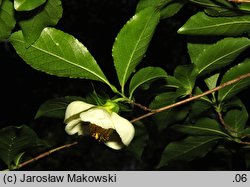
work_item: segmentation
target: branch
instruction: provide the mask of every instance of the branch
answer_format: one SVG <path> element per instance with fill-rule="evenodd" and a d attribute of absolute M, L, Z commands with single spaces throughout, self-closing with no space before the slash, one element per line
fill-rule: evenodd
<path fill-rule="evenodd" d="M 240 141 L 242 142 L 238 142 L 241 144 L 248 145 L 250 145 L 250 142 Z"/>
<path fill-rule="evenodd" d="M 236 131 L 231 127 L 224 121 L 223 116 L 221 112 L 217 112 L 218 117 L 221 124 L 224 128 L 231 132 L 237 133 L 237 131 Z"/>
<path fill-rule="evenodd" d="M 250 0 L 228 0 L 229 2 L 242 3 L 250 3 Z"/>
<path fill-rule="evenodd" d="M 143 110 L 150 112 L 154 112 L 155 111 L 149 108 L 147 108 L 147 107 L 135 102 L 136 101 L 131 101 L 130 103 L 134 105 Z"/>
<path fill-rule="evenodd" d="M 161 112 L 175 107 L 180 105 L 185 104 L 192 101 L 200 98 L 204 96 L 208 95 L 221 89 L 227 86 L 231 85 L 244 79 L 250 77 L 250 73 L 248 73 L 243 75 L 242 75 L 234 79 L 224 83 L 219 86 L 218 86 L 213 89 L 207 91 L 203 93 L 186 99 L 175 103 L 161 108 L 157 109 L 146 114 L 138 117 L 130 121 L 132 123 L 140 120 L 155 114 Z"/>
<path fill-rule="evenodd" d="M 76 140 L 75 142 L 67 144 L 64 145 L 53 149 L 41 154 L 36 157 L 26 161 L 16 167 L 15 170 L 25 166 L 28 164 L 38 160 L 51 154 L 55 152 L 63 149 L 68 148 L 74 145 L 78 144 L 78 143 Z"/>

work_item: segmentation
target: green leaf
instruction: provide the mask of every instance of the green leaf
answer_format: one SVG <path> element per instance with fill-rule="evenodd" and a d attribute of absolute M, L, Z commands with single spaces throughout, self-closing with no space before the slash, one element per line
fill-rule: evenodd
<path fill-rule="evenodd" d="M 0 0 L 0 7 L 2 3 L 2 0 Z"/>
<path fill-rule="evenodd" d="M 15 10 L 20 11 L 27 11 L 32 10 L 38 7 L 46 2 L 46 0 L 14 0 L 14 6 Z"/>
<path fill-rule="evenodd" d="M 153 8 L 148 8 L 142 11 L 141 11 L 132 17 L 125 25 L 121 30 L 118 35 L 114 44 L 112 54 L 113 54 L 114 62 L 119 81 L 123 92 L 124 88 L 126 82 L 131 74 L 142 59 L 145 53 L 150 42 L 156 27 L 159 21 L 160 13 Z"/>
<path fill-rule="evenodd" d="M 41 105 L 38 110 L 36 114 L 35 119 L 42 117 L 56 118 L 63 119 L 64 119 L 66 109 L 69 104 L 74 101 L 83 101 L 92 104 L 100 106 L 105 104 L 109 98 L 102 97 L 100 96 L 94 91 L 94 92 L 86 96 L 85 98 L 77 96 L 67 96 L 65 97 L 52 99 L 48 100 Z"/>
<path fill-rule="evenodd" d="M 201 100 L 205 102 L 207 102 L 207 104 L 211 104 L 209 105 L 214 104 L 213 100 L 212 100 L 206 95 L 199 98 L 199 100 Z M 198 95 L 203 93 L 203 91 L 198 87 L 196 87 L 195 86 L 193 95 Z"/>
<path fill-rule="evenodd" d="M 157 125 L 158 130 L 161 131 L 169 125 L 172 124 L 176 123 L 182 120 L 186 117 L 188 113 L 188 109 L 186 107 L 182 106 L 183 107 L 177 107 L 163 111 L 159 113 L 154 115 L 153 118 L 155 121 L 155 122 Z M 175 103 L 177 97 L 178 97 L 175 92 L 168 92 L 164 93 L 158 94 L 150 104 L 149 108 L 152 109 L 157 109 Z"/>
<path fill-rule="evenodd" d="M 205 13 L 209 16 L 218 17 L 229 17 L 238 16 L 242 16 L 242 12 L 240 11 L 235 10 L 231 9 L 230 11 L 230 9 L 220 8 L 207 8 L 209 9 L 205 9 Z"/>
<path fill-rule="evenodd" d="M 153 109 L 157 109 L 167 105 L 170 104 L 174 103 L 176 99 L 176 95 L 175 92 L 164 92 L 166 93 L 162 93 L 158 94 L 150 104 L 150 108 Z"/>
<path fill-rule="evenodd" d="M 161 19 L 165 19 L 173 16 L 180 11 L 181 8 L 186 4 L 187 0 L 175 0 L 171 2 L 168 5 L 162 9 L 160 13 L 161 13 Z"/>
<path fill-rule="evenodd" d="M 177 95 L 179 96 L 183 96 L 190 95 L 192 92 L 195 82 L 196 77 L 192 72 L 194 68 L 192 64 L 190 65 L 180 65 L 175 69 L 174 76 L 179 81 L 181 85 L 177 90 Z"/>
<path fill-rule="evenodd" d="M 220 74 L 218 73 L 216 74 L 215 74 L 205 79 L 205 82 L 208 87 L 210 90 L 216 87 L 217 86 L 217 82 Z"/>
<path fill-rule="evenodd" d="M 158 67 L 147 67 L 139 70 L 132 78 L 129 86 L 130 98 L 131 98 L 134 92 L 137 88 L 143 84 L 148 82 L 154 80 L 161 78 L 166 78 L 167 74 L 162 68 Z"/>
<path fill-rule="evenodd" d="M 236 4 L 228 2 L 229 1 L 221 0 L 214 1 L 208 0 L 212 3 L 214 3 L 214 4 L 206 9 L 205 8 L 205 13 L 209 15 L 209 16 L 213 16 L 217 17 L 222 16 L 220 17 L 227 16 L 241 16 L 250 12 L 249 5 L 244 3 L 242 4 Z"/>
<path fill-rule="evenodd" d="M 176 95 L 175 92 L 168 92 L 164 93 L 158 94 L 150 104 L 149 107 L 151 109 L 157 109 L 174 103 L 176 99 Z M 168 119 L 173 119 L 172 117 L 170 118 L 171 114 L 173 114 L 173 112 L 171 112 L 172 109 L 168 110 L 167 110 L 154 115 L 153 117 L 157 124 L 157 127 L 159 130 L 160 131 L 167 127 L 168 125 L 169 120 L 165 120 Z"/>
<path fill-rule="evenodd" d="M 167 84 L 166 87 L 173 88 L 179 89 L 177 88 L 181 87 L 181 85 L 180 81 L 175 78 L 174 76 L 170 76 L 168 75 L 166 79 L 167 80 Z"/>
<path fill-rule="evenodd" d="M 155 1 L 149 0 L 140 0 L 138 4 L 137 5 L 136 11 L 137 13 L 144 9 L 151 7 L 155 8 L 156 9 L 160 10 L 161 18 L 161 19 L 165 19 L 174 15 L 184 6 L 187 1 L 188 0 L 153 0 Z"/>
<path fill-rule="evenodd" d="M 41 33 L 44 28 L 48 26 L 52 26 L 56 25 L 62 16 L 62 9 L 61 0 L 48 0 L 43 9 L 37 14 L 33 17 L 27 20 L 20 21 L 19 24 L 23 33 L 24 39 L 26 43 L 26 47 L 28 47 L 37 40 Z"/>
<path fill-rule="evenodd" d="M 26 152 L 23 152 L 19 154 L 14 158 L 13 163 L 14 161 L 13 168 L 14 168 L 20 164 L 23 157 L 25 153 Z"/>
<path fill-rule="evenodd" d="M 144 9 L 151 7 L 157 8 L 159 9 L 163 7 L 167 4 L 173 1 L 174 0 L 140 0 L 137 5 L 136 9 L 136 13 L 137 13 Z"/>
<path fill-rule="evenodd" d="M 7 39 L 11 33 L 11 32 L 14 28 L 16 23 L 14 15 L 14 12 L 13 3 L 8 0 L 3 0 L 1 5 L 0 8 L 0 40 L 5 39 Z"/>
<path fill-rule="evenodd" d="M 236 110 L 236 109 L 228 111 L 225 116 L 224 119 L 226 124 L 233 129 L 235 135 L 236 134 L 237 134 L 244 130 L 246 123 L 248 119 L 248 113 L 245 107 L 240 110 Z M 238 138 L 238 135 L 237 136 Z"/>
<path fill-rule="evenodd" d="M 200 158 L 205 156 L 212 148 L 217 142 L 220 137 L 207 136 L 203 136 L 193 137 L 192 136 L 177 142 L 172 142 L 164 149 L 159 165 L 158 163 L 158 168 L 163 166 L 168 165 L 168 163 L 175 160 L 176 161 L 180 161 L 178 160 L 185 161 L 190 161 L 196 158 Z"/>
<path fill-rule="evenodd" d="M 188 52 L 192 63 L 195 63 L 196 62 L 198 57 L 210 46 L 211 46 L 211 44 L 205 43 L 196 43 L 188 42 L 187 46 L 188 48 Z"/>
<path fill-rule="evenodd" d="M 243 138 L 247 137 L 250 138 L 250 128 L 249 127 L 245 129 L 241 132 L 241 137 Z"/>
<path fill-rule="evenodd" d="M 221 107 L 219 111 L 223 113 L 227 113 L 228 111 L 236 109 L 237 110 L 246 110 L 244 109 L 245 107 L 245 106 L 243 102 L 242 103 L 241 99 L 235 96 L 233 97 L 229 100 L 221 105 Z"/>
<path fill-rule="evenodd" d="M 218 80 L 218 79 L 220 75 L 218 72 L 217 74 L 215 74 L 209 77 L 204 80 L 208 88 L 209 90 L 210 88 L 210 90 L 215 88 L 217 86 Z M 212 97 L 212 101 L 216 101 L 216 97 L 215 94 L 217 93 L 213 92 L 212 95 L 213 99 Z"/>
<path fill-rule="evenodd" d="M 42 117 L 59 118 L 64 119 L 65 113 L 65 111 L 67 107 L 71 102 L 79 100 L 82 101 L 84 101 L 84 98 L 73 96 L 67 96 L 67 97 L 52 99 L 45 102 L 40 106 L 36 114 L 35 119 Z"/>
<path fill-rule="evenodd" d="M 225 7 L 223 8 L 229 7 L 227 8 L 231 8 L 234 6 L 231 3 L 224 0 L 190 0 L 190 2 L 194 3 L 203 7 L 210 8 L 220 8 Z"/>
<path fill-rule="evenodd" d="M 250 46 L 250 40 L 247 38 L 241 37 L 243 38 L 225 38 L 210 46 L 203 49 L 202 53 L 195 59 L 194 63 L 196 66 L 197 72 L 200 77 L 202 75 L 208 73 L 221 68 L 225 66 L 234 61 L 237 56 L 246 49 Z"/>
<path fill-rule="evenodd" d="M 27 151 L 28 150 L 41 145 L 39 140 L 36 134 L 32 129 L 25 125 L 17 127 L 13 126 L 9 126 L 0 130 L 0 157 L 9 168 L 11 168 L 14 163 L 14 161 L 17 162 L 18 158 L 22 153 Z"/>
<path fill-rule="evenodd" d="M 181 132 L 182 132 L 186 133 L 190 135 L 207 136 L 217 136 L 231 139 L 231 137 L 225 132 L 221 126 L 216 120 L 208 118 L 202 118 L 195 123 L 195 124 L 177 125 L 173 126 L 173 128 Z"/>
<path fill-rule="evenodd" d="M 62 77 L 83 78 L 100 81 L 110 85 L 108 81 L 100 68 L 93 57 L 89 52 L 85 46 L 72 36 L 61 31 L 53 28 L 45 28 L 41 34 L 38 40 L 28 48 L 25 47 L 25 42 L 21 31 L 15 33 L 9 38 L 16 51 L 23 59 L 26 63 L 30 65 L 34 68 L 41 71 L 54 75 Z"/>
<path fill-rule="evenodd" d="M 198 99 L 191 103 L 191 111 L 189 112 L 189 116 L 191 120 L 200 119 L 202 117 L 207 117 L 211 110 L 212 106 L 211 101 L 208 101 L 207 98 L 203 99 L 203 98 L 199 99 Z"/>
<path fill-rule="evenodd" d="M 190 18 L 178 31 L 179 34 L 198 35 L 214 35 L 233 36 L 242 35 L 242 34 L 250 32 L 250 15 L 231 17 L 210 17 L 205 14 L 206 13 L 200 12 Z"/>
<path fill-rule="evenodd" d="M 250 77 L 243 79 L 233 84 L 219 90 L 218 93 L 218 98 L 219 102 L 222 102 L 230 98 L 250 86 Z M 221 84 L 225 83 L 238 77 L 245 74 L 250 73 L 250 59 L 246 59 L 245 61 L 233 67 L 226 72 L 221 81 Z"/>
<path fill-rule="evenodd" d="M 191 2 L 199 5 L 203 7 L 205 7 L 205 13 L 210 16 L 215 16 L 217 17 L 222 16 L 220 17 L 227 16 L 240 16 L 248 12 L 247 8 L 243 7 L 239 4 L 232 3 L 224 0 L 191 0 Z"/>
<path fill-rule="evenodd" d="M 234 137 L 240 139 L 244 138 L 246 135 L 245 127 L 248 120 L 248 112 L 246 108 L 244 103 L 237 97 L 233 97 L 229 100 L 221 105 L 219 109 L 222 114 L 225 115 L 223 118 L 226 124 L 229 128 L 228 127 L 228 132 Z M 237 140 L 236 138 L 235 141 L 237 141 Z"/>
<path fill-rule="evenodd" d="M 240 3 L 242 4 L 237 4 L 237 8 L 238 8 L 243 11 L 246 12 L 250 12 L 250 4 L 248 3 Z"/>

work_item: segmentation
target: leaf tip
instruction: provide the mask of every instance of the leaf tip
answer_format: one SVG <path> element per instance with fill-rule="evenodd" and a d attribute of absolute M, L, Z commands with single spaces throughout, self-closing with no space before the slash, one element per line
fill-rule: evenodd
<path fill-rule="evenodd" d="M 178 29 L 177 32 L 179 34 L 184 34 L 185 29 L 182 27 Z"/>

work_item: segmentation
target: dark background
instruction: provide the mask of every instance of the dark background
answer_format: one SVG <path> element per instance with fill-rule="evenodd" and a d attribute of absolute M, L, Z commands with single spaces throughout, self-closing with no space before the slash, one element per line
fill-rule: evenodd
<path fill-rule="evenodd" d="M 7 42 L 0 42 L 0 64 L 1 104 L 0 127 L 25 124 L 31 126 L 37 133 L 40 138 L 46 140 L 48 146 L 55 147 L 74 141 L 74 137 L 68 137 L 64 131 L 64 125 L 62 120 L 44 118 L 35 120 L 34 119 L 36 112 L 41 104 L 50 99 L 66 96 L 80 96 L 84 97 L 92 88 L 91 82 L 87 80 L 72 79 L 53 76 L 34 70 L 29 66 L 16 54 L 11 45 Z M 73 0 L 69 1 L 63 0 L 63 16 L 56 27 L 61 30 L 74 36 L 85 45 L 94 57 L 112 83 L 118 85 L 116 80 L 111 52 L 113 43 L 117 34 L 124 24 L 134 15 L 136 6 L 138 0 L 83 0 L 79 1 Z M 148 161 L 148 163 L 142 164 L 125 151 L 115 151 L 84 136 L 79 144 L 73 147 L 53 154 L 22 169 L 25 170 L 151 170 L 154 161 Z M 158 26 L 146 56 L 140 66 L 150 65 L 163 67 L 170 75 L 177 65 L 189 62 L 186 47 L 186 37 L 177 35 L 176 31 L 197 9 L 193 6 L 188 5 L 176 15 L 170 19 L 162 20 Z M 93 83 L 101 90 L 105 90 L 102 84 Z M 201 167 L 187 168 L 188 169 L 206 169 Z M 177 166 L 173 169 L 179 170 Z"/>

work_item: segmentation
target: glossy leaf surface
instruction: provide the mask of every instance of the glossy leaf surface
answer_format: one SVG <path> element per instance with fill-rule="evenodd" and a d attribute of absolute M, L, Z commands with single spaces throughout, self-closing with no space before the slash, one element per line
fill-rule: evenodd
<path fill-rule="evenodd" d="M 11 33 L 11 32 L 14 28 L 16 23 L 14 15 L 14 11 L 13 4 L 11 1 L 7 0 L 3 0 L 3 1 L 0 7 L 0 40 L 5 39 L 7 39 Z"/>
<path fill-rule="evenodd" d="M 18 159 L 19 156 L 20 158 L 20 154 L 33 147 L 40 145 L 39 140 L 36 134 L 32 129 L 25 125 L 18 127 L 13 126 L 9 126 L 0 130 L 0 157 L 4 162 L 10 168 L 13 163 L 14 165 L 14 160 Z"/>
<path fill-rule="evenodd" d="M 250 86 L 250 78 L 248 77 L 237 82 L 222 89 L 218 91 L 218 100 L 221 102 L 226 100 L 236 95 L 236 94 Z M 250 73 L 250 59 L 248 59 L 243 62 L 233 67 L 226 72 L 222 79 L 221 84 L 234 79 L 240 76 L 245 74 Z"/>
<path fill-rule="evenodd" d="M 162 167 L 163 166 L 168 165 L 169 162 L 176 160 L 181 160 L 190 161 L 196 158 L 205 156 L 212 148 L 217 142 L 217 140 L 220 138 L 216 137 L 199 136 L 195 137 L 191 136 L 183 140 L 176 142 L 172 142 L 168 145 L 167 146 L 163 152 L 160 163 L 159 163 L 158 167 Z"/>
<path fill-rule="evenodd" d="M 159 21 L 160 16 L 159 12 L 152 8 L 148 8 L 142 11 L 141 11 L 132 17 L 125 25 L 121 30 L 118 35 L 114 44 L 113 49 L 113 54 L 114 62 L 118 78 L 123 91 L 124 86 L 128 79 L 131 74 L 142 59 L 145 53 L 153 35 L 155 29 Z"/>
<path fill-rule="evenodd" d="M 26 63 L 30 65 L 34 68 L 41 71 L 54 75 L 64 77 L 79 78 L 83 78 L 87 79 L 96 80 L 109 84 L 105 76 L 93 57 L 84 45 L 71 35 L 65 33 L 59 30 L 52 28 L 45 28 L 41 34 L 38 40 L 27 49 L 25 43 L 21 30 L 13 34 L 10 39 L 11 42 L 17 52 L 23 59 Z"/>
<path fill-rule="evenodd" d="M 43 29 L 48 26 L 52 26 L 56 25 L 62 16 L 62 9 L 61 0 L 48 0 L 42 10 L 29 19 L 20 21 L 19 24 L 23 33 L 24 38 L 26 43 L 26 47 L 27 47 L 35 41 L 37 40 L 37 39 L 40 35 Z"/>
<path fill-rule="evenodd" d="M 242 35 L 242 34 L 250 32 L 250 15 L 231 17 L 211 17 L 202 12 L 199 12 L 191 17 L 178 31 L 179 34 L 198 35 L 214 35 L 233 36 Z"/>
<path fill-rule="evenodd" d="M 32 10 L 38 7 L 46 2 L 46 0 L 14 0 L 14 6 L 15 10 L 20 11 L 27 11 Z"/>
<path fill-rule="evenodd" d="M 129 88 L 130 96 L 132 96 L 134 92 L 139 86 L 143 85 L 143 84 L 156 79 L 162 78 L 166 78 L 167 74 L 162 68 L 158 67 L 146 67 L 141 69 L 132 77 Z"/>

